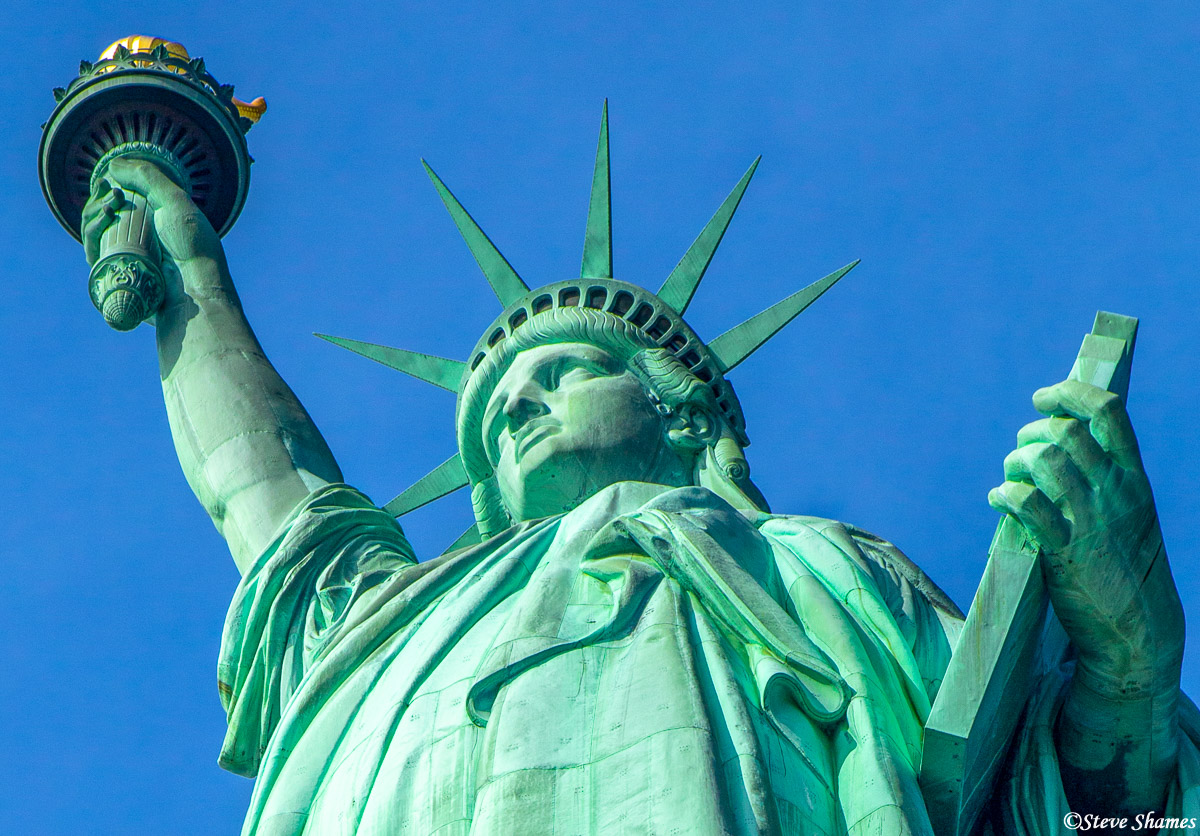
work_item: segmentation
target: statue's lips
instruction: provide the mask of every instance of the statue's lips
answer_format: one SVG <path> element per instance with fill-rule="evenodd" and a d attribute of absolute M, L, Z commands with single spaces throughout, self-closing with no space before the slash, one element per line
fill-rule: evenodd
<path fill-rule="evenodd" d="M 558 433 L 561 429 L 558 422 L 547 416 L 533 419 L 518 430 L 514 439 L 515 443 L 515 458 L 519 461 L 524 454 L 533 446 L 552 435 Z"/>

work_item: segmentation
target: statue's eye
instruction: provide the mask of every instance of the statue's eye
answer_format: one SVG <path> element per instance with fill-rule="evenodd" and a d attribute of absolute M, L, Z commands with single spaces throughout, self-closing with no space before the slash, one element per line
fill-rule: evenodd
<path fill-rule="evenodd" d="M 580 381 L 596 377 L 601 372 L 590 364 L 578 359 L 571 359 L 555 368 L 547 381 L 546 391 L 553 391 L 566 382 Z"/>
<path fill-rule="evenodd" d="M 593 378 L 597 375 L 594 370 L 587 366 L 580 364 L 566 369 L 560 374 L 559 383 L 567 381 L 573 381 Z"/>

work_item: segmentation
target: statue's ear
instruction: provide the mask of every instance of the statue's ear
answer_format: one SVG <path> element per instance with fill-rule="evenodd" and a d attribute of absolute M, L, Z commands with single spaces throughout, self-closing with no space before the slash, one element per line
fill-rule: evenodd
<path fill-rule="evenodd" d="M 719 434 L 718 422 L 709 410 L 693 404 L 684 404 L 671 412 L 667 420 L 667 437 L 670 444 L 678 450 L 693 452 L 709 447 Z"/>

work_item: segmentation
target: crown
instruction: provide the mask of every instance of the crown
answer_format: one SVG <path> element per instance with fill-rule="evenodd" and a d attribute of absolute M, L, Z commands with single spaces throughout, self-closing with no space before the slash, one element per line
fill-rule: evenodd
<path fill-rule="evenodd" d="M 762 157 L 755 159 L 656 293 L 613 277 L 608 122 L 607 101 L 604 106 L 590 198 L 580 278 L 552 283 L 531 290 L 431 167 L 423 162 L 426 171 L 492 289 L 504 308 L 463 361 L 322 334 L 317 336 L 394 369 L 455 393 L 460 451 L 383 506 L 396 518 L 454 491 L 490 477 L 490 468 L 477 449 L 479 414 L 503 368 L 488 360 L 505 356 L 504 343 L 546 314 L 565 309 L 590 310 L 590 318 L 621 320 L 621 329 L 636 334 L 640 343 L 666 350 L 712 391 L 717 406 L 742 446 L 749 444 L 741 406 L 725 375 L 745 360 L 860 262 L 853 262 L 798 291 L 705 344 L 683 318 Z M 450 549 L 478 541 L 481 532 L 474 525 Z"/>

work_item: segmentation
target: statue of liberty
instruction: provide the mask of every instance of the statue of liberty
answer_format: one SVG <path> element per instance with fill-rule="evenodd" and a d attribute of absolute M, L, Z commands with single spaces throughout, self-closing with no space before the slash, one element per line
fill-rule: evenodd
<path fill-rule="evenodd" d="M 656 293 L 612 278 L 607 114 L 601 128 L 580 277 L 531 290 L 431 169 L 429 175 L 504 309 L 463 362 L 332 337 L 344 347 L 456 393 L 457 454 L 382 509 L 348 484 L 313 421 L 263 353 L 240 304 L 219 238 L 207 217 L 167 171 L 135 155 L 110 160 L 82 214 L 82 237 L 90 262 L 123 209 L 105 198 L 116 190 L 146 198 L 161 251 L 165 294 L 154 318 L 168 420 L 185 477 L 229 545 L 242 577 L 225 621 L 218 687 L 229 718 L 220 765 L 256 780 L 244 834 L 862 834 L 933 833 L 920 778 L 927 720 L 963 626 L 963 613 L 893 545 L 849 524 L 773 512 L 749 476 L 746 421 L 727 374 L 849 271 L 840 269 L 707 343 L 683 317 L 755 169 L 751 167 Z M 1184 624 L 1134 435 L 1120 396 L 1074 378 L 1037 392 L 1033 402 L 1046 417 L 1023 428 L 990 501 L 1041 549 L 1050 601 L 1073 646 L 1073 659 L 1041 676 L 977 826 L 977 833 L 1069 833 L 1064 813 L 1200 817 L 1200 719 L 1179 689 Z M 477 523 L 445 553 L 419 563 L 395 517 L 459 487 L 468 487 Z"/>

